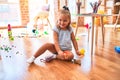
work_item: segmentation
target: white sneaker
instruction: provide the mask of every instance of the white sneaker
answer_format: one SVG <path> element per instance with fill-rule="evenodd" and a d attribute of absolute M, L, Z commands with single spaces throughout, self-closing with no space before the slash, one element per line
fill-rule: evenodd
<path fill-rule="evenodd" d="M 30 64 L 34 62 L 35 58 L 33 55 L 32 57 L 27 60 L 27 64 L 28 63 Z"/>

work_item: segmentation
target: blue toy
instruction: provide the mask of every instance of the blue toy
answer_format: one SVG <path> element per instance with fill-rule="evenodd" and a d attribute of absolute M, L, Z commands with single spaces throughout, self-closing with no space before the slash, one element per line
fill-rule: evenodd
<path fill-rule="evenodd" d="M 120 46 L 115 46 L 115 51 L 118 53 L 120 53 Z"/>

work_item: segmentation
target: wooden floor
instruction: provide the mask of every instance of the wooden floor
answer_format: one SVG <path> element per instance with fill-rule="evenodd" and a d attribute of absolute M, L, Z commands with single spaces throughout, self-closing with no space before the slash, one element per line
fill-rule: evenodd
<path fill-rule="evenodd" d="M 120 80 L 120 54 L 119 54 L 114 51 L 114 47 L 116 46 L 120 46 L 120 32 L 114 32 L 112 28 L 106 28 L 105 31 L 105 41 L 103 46 L 102 42 L 102 38 L 100 32 L 101 34 L 101 28 L 99 28 L 99 31 L 97 43 L 94 48 L 94 53 L 91 57 L 91 55 L 89 51 L 89 46 L 87 34 L 87 30 L 82 28 L 79 28 L 79 31 L 77 35 L 77 39 L 79 47 L 79 49 L 84 48 L 86 51 L 84 56 L 80 58 L 81 60 L 81 65 L 75 64 L 71 62 L 67 62 L 58 60 L 54 60 L 49 63 L 40 62 L 40 58 L 45 58 L 43 57 L 51 53 L 48 52 L 48 51 L 44 54 L 37 58 L 34 63 L 30 65 L 26 63 L 26 61 L 31 55 L 35 53 L 38 48 L 43 44 L 49 40 L 50 40 L 50 37 L 46 34 L 40 34 L 42 35 L 38 37 L 30 36 L 26 36 L 25 32 L 24 30 L 21 30 L 21 34 L 16 33 L 18 32 L 17 29 L 12 30 L 16 32 L 12 33 L 16 36 L 13 41 L 9 41 L 7 37 L 7 32 L 7 30 L 0 30 L 1 37 L 0 40 L 0 52 L 1 56 L 0 63 L 0 80 Z M 4 33 L 6 33 L 6 35 L 4 35 L 5 37 L 3 37 L 3 32 Z M 78 58 L 76 55 L 75 58 Z"/>

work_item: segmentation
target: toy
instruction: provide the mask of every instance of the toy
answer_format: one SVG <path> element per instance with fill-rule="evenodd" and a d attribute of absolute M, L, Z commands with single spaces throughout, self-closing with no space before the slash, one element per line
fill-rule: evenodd
<path fill-rule="evenodd" d="M 116 52 L 120 54 L 120 46 L 115 46 L 115 48 L 114 48 Z"/>
<path fill-rule="evenodd" d="M 11 25 L 9 23 L 8 26 L 8 36 L 11 41 L 15 40 L 14 39 L 14 37 L 12 35 Z"/>
<path fill-rule="evenodd" d="M 96 16 L 95 20 L 95 24 L 96 26 L 100 26 L 101 25 L 100 21 L 100 17 Z M 106 24 L 108 22 L 107 17 L 103 17 L 103 23 Z M 96 13 L 101 14 L 105 14 L 104 10 L 98 10 L 98 12 Z"/>
<path fill-rule="evenodd" d="M 4 51 L 8 52 L 13 49 L 7 45 L 2 45 L 4 46 L 0 46 L 0 50 L 4 50 Z"/>
<path fill-rule="evenodd" d="M 45 33 L 43 34 L 48 35 L 48 32 L 46 31 L 43 32 Z"/>
<path fill-rule="evenodd" d="M 89 27 L 89 24 L 87 24 L 89 23 L 85 24 L 85 26 L 88 30 Z"/>
<path fill-rule="evenodd" d="M 13 41 L 14 39 L 14 37 L 11 37 L 10 40 Z"/>
<path fill-rule="evenodd" d="M 83 55 L 85 54 L 85 49 L 81 48 L 83 49 L 80 49 L 80 54 Z"/>
<path fill-rule="evenodd" d="M 36 30 L 34 29 L 32 31 L 34 34 Z"/>
<path fill-rule="evenodd" d="M 40 34 L 38 33 L 40 32 L 36 29 L 33 29 L 32 32 L 36 35 Z"/>

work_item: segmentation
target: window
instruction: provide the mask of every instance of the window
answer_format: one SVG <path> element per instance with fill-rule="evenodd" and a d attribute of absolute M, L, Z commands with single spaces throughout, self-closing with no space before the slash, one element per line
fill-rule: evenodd
<path fill-rule="evenodd" d="M 21 23 L 20 13 L 19 0 L 0 0 L 0 26 L 5 26 L 9 24 L 10 24 L 14 26 L 15 25 L 20 25 Z"/>

